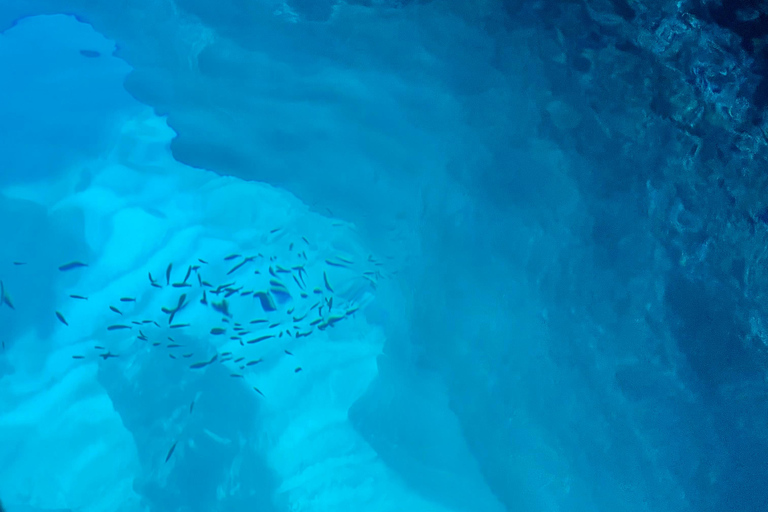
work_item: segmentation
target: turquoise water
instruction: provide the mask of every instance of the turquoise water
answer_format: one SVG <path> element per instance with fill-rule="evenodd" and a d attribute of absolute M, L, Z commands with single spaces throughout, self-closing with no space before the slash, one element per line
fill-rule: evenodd
<path fill-rule="evenodd" d="M 545 88 L 531 35 L 479 23 L 483 9 L 420 2 L 395 7 L 313 3 L 127 2 L 116 6 L 17 2 L 0 9 L 6 27 L 0 39 L 0 277 L 2 281 L 0 376 L 0 495 L 6 511 L 178 511 L 433 512 L 718 510 L 757 510 L 759 484 L 745 484 L 741 474 L 762 475 L 761 447 L 725 434 L 729 415 L 705 391 L 718 377 L 702 356 L 685 365 L 668 329 L 649 320 L 646 308 L 669 269 L 657 260 L 642 209 L 632 206 L 632 190 L 588 190 L 602 170 L 542 130 L 542 119 L 561 130 L 579 130 L 579 115 Z M 674 327 L 691 333 L 705 304 Z M 700 293 L 671 283 L 681 303 Z M 610 212 L 594 197 L 613 194 Z"/>

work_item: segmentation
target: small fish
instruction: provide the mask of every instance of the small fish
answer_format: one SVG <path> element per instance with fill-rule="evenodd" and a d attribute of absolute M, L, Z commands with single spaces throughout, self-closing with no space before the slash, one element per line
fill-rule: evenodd
<path fill-rule="evenodd" d="M 78 51 L 83 57 L 90 58 L 97 58 L 101 56 L 100 52 L 94 50 L 82 49 Z"/>
<path fill-rule="evenodd" d="M 199 286 L 202 287 L 204 286 L 201 274 L 198 273 L 197 276 Z"/>
<path fill-rule="evenodd" d="M 248 362 L 246 365 L 247 366 L 252 366 L 257 364 L 263 361 L 261 360 L 263 359 L 256 359 L 258 360 L 253 360 Z"/>
<path fill-rule="evenodd" d="M 123 314 L 117 308 L 113 306 L 109 306 L 109 309 L 118 314 L 122 316 Z"/>
<path fill-rule="evenodd" d="M 174 442 L 167 454 L 166 458 L 165 459 L 165 463 L 167 463 L 173 454 L 177 445 L 178 440 L 177 442 Z"/>
<path fill-rule="evenodd" d="M 174 359 L 174 360 L 177 359 L 175 355 L 174 354 L 170 354 L 169 352 L 168 356 L 169 354 L 169 358 Z"/>
<path fill-rule="evenodd" d="M 202 259 L 198 258 L 198 261 L 203 264 L 208 264 L 208 262 Z"/>
<path fill-rule="evenodd" d="M 210 334 L 215 335 L 221 335 L 226 333 L 226 329 L 224 328 L 212 328 L 210 332 Z"/>
<path fill-rule="evenodd" d="M 304 242 L 308 245 L 310 245 L 310 243 L 306 237 L 303 236 L 301 237 Z"/>
<path fill-rule="evenodd" d="M 335 262 L 330 260 L 325 260 L 325 263 L 331 266 L 345 268 L 349 268 L 349 265 L 342 263 Z"/>
<path fill-rule="evenodd" d="M 285 354 L 292 356 L 293 354 L 293 353 L 287 350 L 284 350 Z"/>
<path fill-rule="evenodd" d="M 150 271 L 149 273 L 148 271 L 148 275 L 151 286 L 158 288 L 161 288 L 161 284 L 160 286 L 153 278 Z"/>
<path fill-rule="evenodd" d="M 232 362 L 237 363 L 238 363 L 244 360 L 245 358 L 246 357 L 241 357 L 237 359 L 236 359 Z"/>
<path fill-rule="evenodd" d="M 243 378 L 245 377 L 241 374 L 236 374 L 234 373 L 230 375 L 231 377 L 238 378 Z"/>
<path fill-rule="evenodd" d="M 324 270 L 323 274 L 325 287 L 332 293 L 335 293 L 330 284 L 328 280 L 327 274 Z"/>
<path fill-rule="evenodd" d="M 292 241 L 289 245 L 289 251 L 293 251 L 294 245 L 294 244 Z"/>
<path fill-rule="evenodd" d="M 250 260 L 247 259 L 245 259 L 239 263 L 227 272 L 227 275 L 229 275 L 233 273 L 239 269 L 243 266 Z"/>
<path fill-rule="evenodd" d="M 84 359 L 85 357 L 81 355 L 71 355 L 72 359 Z"/>
<path fill-rule="evenodd" d="M 195 354 L 191 353 L 187 353 L 189 354 L 183 354 L 182 357 L 185 358 L 189 358 L 193 356 Z"/>
<path fill-rule="evenodd" d="M 295 336 L 298 340 L 298 338 L 307 337 L 312 334 L 312 332 L 314 331 L 310 330 L 306 332 L 296 332 Z"/>
<path fill-rule="evenodd" d="M 200 369 L 205 367 L 215 362 L 218 357 L 218 354 L 214 354 L 214 356 L 208 361 L 203 362 L 195 363 L 190 366 L 190 369 Z"/>
<path fill-rule="evenodd" d="M 273 234 L 278 232 L 283 228 L 276 228 L 272 230 L 271 229 L 270 234 Z"/>
<path fill-rule="evenodd" d="M 8 293 L 3 284 L 2 280 L 0 280 L 0 307 L 4 302 L 10 308 L 15 310 L 13 303 Z"/>
<path fill-rule="evenodd" d="M 275 335 L 266 335 L 253 339 L 246 342 L 248 344 L 254 344 L 275 337 Z"/>
<path fill-rule="evenodd" d="M 171 286 L 175 288 L 191 287 L 192 286 L 191 284 L 182 282 L 183 283 L 173 283 Z"/>
<path fill-rule="evenodd" d="M 184 323 L 182 324 L 171 324 L 169 327 L 169 328 L 174 329 L 185 328 L 191 326 L 191 324 L 189 323 Z"/>
<path fill-rule="evenodd" d="M 265 319 L 256 319 L 250 321 L 250 324 L 254 324 L 265 323 L 269 321 Z"/>
<path fill-rule="evenodd" d="M 298 373 L 302 371 L 302 368 L 300 367 L 296 367 L 294 371 L 296 373 Z"/>
<path fill-rule="evenodd" d="M 27 264 L 26 262 L 14 261 L 13 264 L 15 266 L 22 266 Z"/>
<path fill-rule="evenodd" d="M 99 357 L 101 357 L 105 360 L 112 358 L 116 358 L 120 356 L 118 355 L 112 354 L 111 352 L 107 352 L 103 354 L 99 354 Z"/>
<path fill-rule="evenodd" d="M 132 324 L 137 325 L 144 325 L 141 322 L 137 321 L 131 321 Z"/>
<path fill-rule="evenodd" d="M 122 302 L 136 302 L 136 299 L 132 297 L 123 297 L 119 299 Z"/>
<path fill-rule="evenodd" d="M 271 329 L 276 327 L 282 324 L 279 322 L 276 323 L 270 324 L 269 327 Z"/>
<path fill-rule="evenodd" d="M 222 314 L 227 316 L 231 316 L 231 313 L 229 311 L 229 304 L 225 298 L 219 303 L 211 302 L 211 307 L 216 311 Z"/>
<path fill-rule="evenodd" d="M 194 399 L 190 404 L 189 411 L 190 415 L 192 413 L 194 408 L 195 403 Z"/>
<path fill-rule="evenodd" d="M 128 329 L 132 329 L 132 327 L 127 325 L 118 324 L 116 325 L 111 325 L 107 327 L 108 332 L 109 331 L 122 330 Z"/>
<path fill-rule="evenodd" d="M 171 284 L 170 283 L 170 278 L 172 270 L 173 263 L 170 263 L 167 268 L 166 273 L 166 277 L 167 285 Z"/>
<path fill-rule="evenodd" d="M 69 325 L 64 316 L 58 311 L 56 311 L 55 314 L 59 321 L 66 326 L 68 326 Z"/>
<path fill-rule="evenodd" d="M 89 266 L 85 263 L 83 263 L 79 261 L 74 261 L 62 265 L 58 267 L 58 270 L 64 272 L 79 268 L 85 267 Z"/>
<path fill-rule="evenodd" d="M 254 297 L 259 299 L 262 309 L 266 312 L 270 312 L 277 311 L 277 307 L 274 301 L 269 293 L 265 292 L 254 292 Z"/>
<path fill-rule="evenodd" d="M 168 343 L 167 348 L 179 348 L 183 346 L 179 344 L 178 344 L 169 344 Z"/>
<path fill-rule="evenodd" d="M 70 298 L 82 300 L 88 300 L 88 298 L 84 296 L 78 295 L 73 295 L 75 294 L 71 295 L 70 294 Z"/>
<path fill-rule="evenodd" d="M 242 256 L 239 254 L 230 254 L 224 258 L 224 261 L 230 261 L 237 258 L 239 258 Z"/>
<path fill-rule="evenodd" d="M 105 350 L 105 347 L 99 345 L 95 345 L 94 348 L 94 349 L 99 350 Z"/>
<path fill-rule="evenodd" d="M 206 293 L 206 292 L 204 289 L 203 293 L 200 303 L 203 305 L 207 305 L 208 303 Z"/>
<path fill-rule="evenodd" d="M 186 283 L 190 276 L 192 271 L 192 266 L 189 266 L 186 274 L 184 279 L 183 279 L 182 283 Z"/>
<path fill-rule="evenodd" d="M 264 397 L 264 395 L 257 387 L 253 387 L 254 390 L 259 394 Z"/>

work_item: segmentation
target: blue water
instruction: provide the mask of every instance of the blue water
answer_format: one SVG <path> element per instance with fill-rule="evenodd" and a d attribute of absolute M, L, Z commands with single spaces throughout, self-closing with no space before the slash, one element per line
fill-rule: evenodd
<path fill-rule="evenodd" d="M 686 281 L 676 279 L 648 229 L 647 213 L 618 179 L 601 189 L 588 177 L 611 173 L 613 161 L 602 168 L 550 137 L 541 124 L 574 131 L 579 115 L 548 95 L 530 37 L 482 24 L 480 11 L 437 2 L 378 5 L 183 2 L 107 7 L 78 2 L 16 3 L 0 9 L 7 26 L 0 37 L 0 273 L 5 294 L 0 311 L 0 498 L 6 511 L 190 511 L 419 512 L 764 510 L 767 449 L 748 434 L 733 434 L 733 411 L 752 408 L 757 419 L 765 405 L 726 403 L 715 392 L 725 381 L 717 361 L 737 361 L 736 370 L 753 376 L 749 353 L 714 346 L 737 330 L 724 320 L 734 304 L 723 304 Z M 656 322 L 648 304 L 670 307 L 667 325 Z M 88 265 L 67 271 L 58 267 L 74 260 Z"/>

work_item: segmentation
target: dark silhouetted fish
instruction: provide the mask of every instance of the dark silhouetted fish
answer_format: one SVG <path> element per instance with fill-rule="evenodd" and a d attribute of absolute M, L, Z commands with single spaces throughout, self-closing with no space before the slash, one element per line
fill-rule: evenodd
<path fill-rule="evenodd" d="M 175 441 L 169 450 L 165 459 L 165 463 L 167 463 L 170 459 L 174 452 L 177 445 L 178 440 L 176 443 Z"/>
<path fill-rule="evenodd" d="M 166 273 L 166 277 L 167 285 L 171 284 L 170 283 L 170 278 L 172 270 L 173 263 L 170 263 L 167 268 Z"/>
<path fill-rule="evenodd" d="M 0 305 L 5 304 L 10 308 L 15 310 L 15 307 L 4 285 L 2 280 L 0 280 Z"/>
<path fill-rule="evenodd" d="M 275 335 L 264 335 L 248 341 L 245 343 L 250 344 L 254 344 L 275 337 Z"/>
<path fill-rule="evenodd" d="M 132 297 L 123 297 L 119 299 L 122 302 L 136 302 L 136 299 Z"/>
<path fill-rule="evenodd" d="M 198 258 L 198 261 L 203 264 L 208 264 L 208 262 L 202 259 Z"/>
<path fill-rule="evenodd" d="M 293 356 L 291 355 L 293 355 L 292 352 L 288 351 L 289 350 L 284 350 L 285 354 Z"/>
<path fill-rule="evenodd" d="M 82 49 L 78 51 L 81 55 L 87 58 L 96 58 L 100 57 L 101 54 L 97 51 L 93 50 Z"/>
<path fill-rule="evenodd" d="M 219 303 L 213 302 L 210 304 L 213 309 L 218 312 L 229 317 L 232 316 L 229 310 L 229 305 L 226 298 Z"/>
<path fill-rule="evenodd" d="M 174 329 L 185 328 L 190 326 L 192 324 L 188 323 L 183 323 L 185 324 L 171 324 L 169 327 L 169 328 Z"/>
<path fill-rule="evenodd" d="M 208 303 L 206 293 L 206 292 L 204 289 L 203 293 L 200 303 L 203 305 L 207 305 Z"/>
<path fill-rule="evenodd" d="M 149 273 L 148 271 L 148 275 L 151 286 L 159 288 L 161 288 L 161 284 L 160 286 L 153 278 L 150 271 Z"/>
<path fill-rule="evenodd" d="M 262 396 L 264 396 L 264 395 L 257 387 L 253 387 L 253 388 L 256 392 Z M 2 512 L 1 510 L 0 512 Z"/>
<path fill-rule="evenodd" d="M 69 325 L 64 316 L 58 311 L 56 311 L 55 314 L 59 321 L 66 326 L 68 326 Z"/>
<path fill-rule="evenodd" d="M 332 293 L 334 293 L 334 291 L 331 286 L 328 279 L 327 274 L 324 270 L 323 276 L 324 278 L 324 283 L 326 288 Z"/>
<path fill-rule="evenodd" d="M 297 367 L 294 371 L 296 373 L 298 373 L 302 371 L 302 368 L 301 367 Z"/>
<path fill-rule="evenodd" d="M 118 324 L 116 325 L 111 325 L 107 327 L 107 330 L 112 331 L 119 330 L 132 329 L 132 327 L 127 325 Z"/>
<path fill-rule="evenodd" d="M 214 356 L 208 361 L 195 363 L 190 366 L 190 369 L 201 369 L 215 362 L 218 357 L 218 354 L 214 354 Z"/>
<path fill-rule="evenodd" d="M 263 361 L 261 360 L 263 359 L 256 359 L 258 360 L 253 360 L 248 362 L 246 365 L 247 366 L 252 366 L 257 364 Z"/>
<path fill-rule="evenodd" d="M 82 300 L 88 300 L 88 298 L 84 296 L 78 295 L 73 295 L 75 294 L 71 295 L 70 294 L 70 298 Z"/>
<path fill-rule="evenodd" d="M 27 264 L 26 262 L 14 261 L 13 264 L 15 266 L 22 266 Z"/>
<path fill-rule="evenodd" d="M 79 261 L 74 261 L 62 265 L 58 267 L 58 270 L 63 272 L 68 271 L 79 268 L 85 267 L 89 266 L 85 263 L 83 263 Z"/>
<path fill-rule="evenodd" d="M 227 276 L 233 273 L 239 269 L 251 260 L 248 258 L 246 258 L 231 269 L 227 272 Z"/>
<path fill-rule="evenodd" d="M 230 254 L 223 259 L 226 261 L 230 261 L 237 258 L 241 257 L 241 255 L 239 254 Z"/>
<path fill-rule="evenodd" d="M 85 357 L 81 355 L 71 355 L 72 359 L 84 359 Z"/>
<path fill-rule="evenodd" d="M 226 333 L 226 329 L 224 328 L 213 328 L 210 330 L 210 334 L 215 335 L 221 335 Z"/>
<path fill-rule="evenodd" d="M 108 353 L 100 354 L 99 353 L 99 357 L 101 357 L 105 360 L 112 358 L 116 358 L 120 356 L 119 355 L 113 354 L 110 352 L 106 352 Z"/>
<path fill-rule="evenodd" d="M 113 306 L 109 306 L 109 309 L 118 314 L 122 316 L 122 312 L 117 309 L 117 308 Z"/>

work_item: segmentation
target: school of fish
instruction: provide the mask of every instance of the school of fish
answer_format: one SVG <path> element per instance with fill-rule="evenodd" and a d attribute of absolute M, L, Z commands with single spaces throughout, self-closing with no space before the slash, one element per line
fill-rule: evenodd
<path fill-rule="evenodd" d="M 258 366 L 265 359 L 248 355 L 248 348 L 260 343 L 280 343 L 290 340 L 311 337 L 314 333 L 331 328 L 353 316 L 364 304 L 344 300 L 337 295 L 328 269 L 341 269 L 364 281 L 374 291 L 379 279 L 383 277 L 383 264 L 371 255 L 364 261 L 357 263 L 348 257 L 339 255 L 323 260 L 322 271 L 315 270 L 313 275 L 307 270 L 309 239 L 301 236 L 301 241 L 289 242 L 288 250 L 292 264 L 281 263 L 276 256 L 265 256 L 261 253 L 247 255 L 235 253 L 220 257 L 219 267 L 227 269 L 218 276 L 207 258 L 196 258 L 193 263 L 180 266 L 175 262 L 168 263 L 164 270 L 148 273 L 146 294 L 158 289 L 170 289 L 179 291 L 173 302 L 160 308 L 156 316 L 148 318 L 132 318 L 130 311 L 141 297 L 128 296 L 116 297 L 113 303 L 105 305 L 105 311 L 120 320 L 107 325 L 104 341 L 94 345 L 91 353 L 78 352 L 71 355 L 74 360 L 100 359 L 106 361 L 121 356 L 110 349 L 109 332 L 130 332 L 137 343 L 146 343 L 159 350 L 164 350 L 171 359 L 183 361 L 190 371 L 202 371 L 213 364 L 230 363 L 240 370 L 231 373 L 231 377 L 244 379 L 244 372 Z M 207 354 L 195 353 L 173 339 L 172 333 L 189 329 L 201 314 L 199 307 L 217 313 L 218 320 L 214 325 L 196 326 L 194 337 L 205 331 L 210 337 L 227 339 L 227 343 L 206 344 Z M 86 272 L 89 264 L 73 260 L 58 267 L 59 272 Z M 0 307 L 16 308 L 10 293 L 0 279 Z M 75 322 L 90 320 L 67 317 L 62 311 L 57 310 L 52 313 L 65 329 Z M 67 300 L 88 301 L 87 295 L 71 294 Z M 247 318 L 238 317 L 232 309 L 251 312 Z M 169 461 L 176 448 L 176 441 L 168 451 L 165 461 Z M 292 357 L 295 353 L 284 347 L 279 353 Z M 302 365 L 295 364 L 292 373 L 302 373 Z M 260 397 L 265 396 L 257 386 L 251 386 Z M 24 262 L 14 261 L 13 266 L 23 266 Z M 233 308 L 234 301 L 238 301 L 238 308 Z M 228 350 L 218 350 L 223 344 Z"/>

